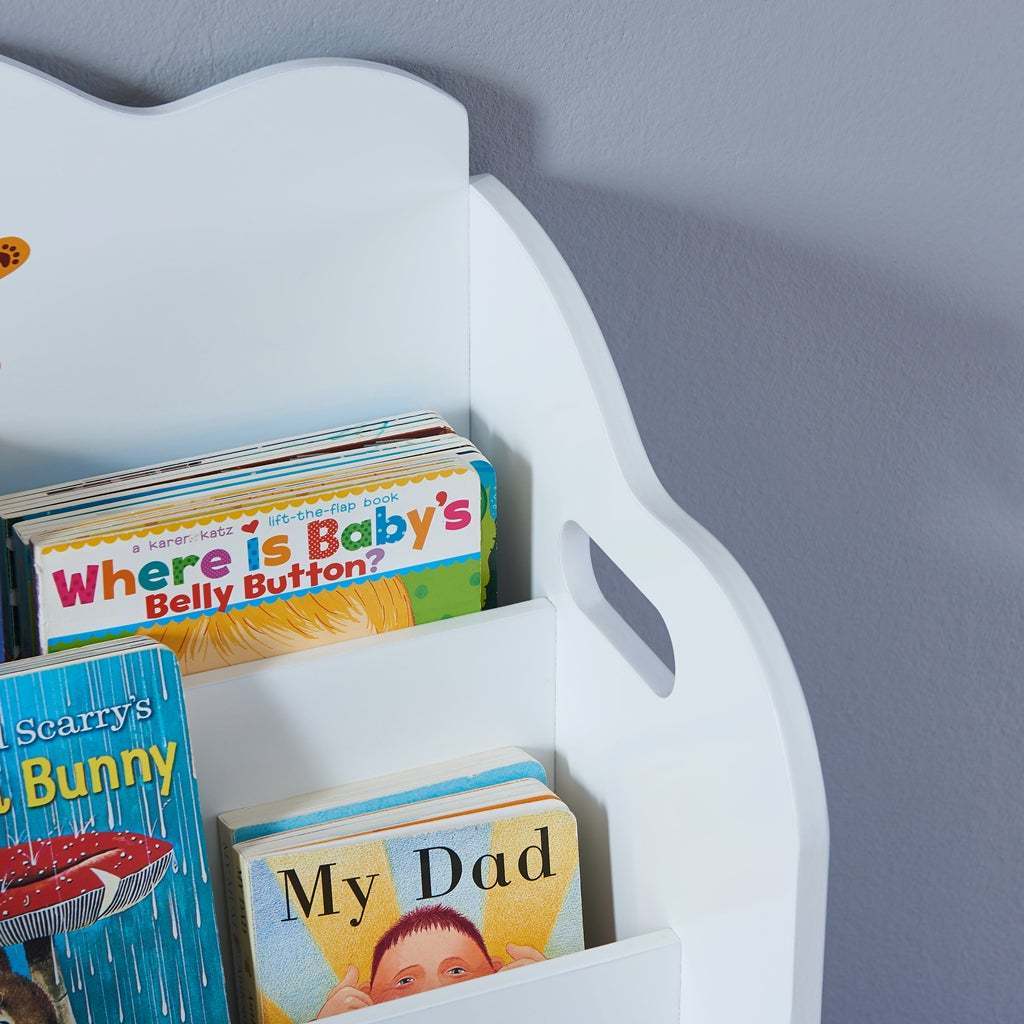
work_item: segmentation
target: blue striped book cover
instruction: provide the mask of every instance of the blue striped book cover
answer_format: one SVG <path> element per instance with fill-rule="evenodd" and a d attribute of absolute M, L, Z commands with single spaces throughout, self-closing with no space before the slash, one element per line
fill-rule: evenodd
<path fill-rule="evenodd" d="M 0 1005 L 20 1024 L 152 1024 L 164 1019 L 194 1024 L 227 1024 L 228 1018 L 201 815 L 178 666 L 171 652 L 153 642 L 96 646 L 76 657 L 32 659 L 8 665 L 0 675 Z"/>

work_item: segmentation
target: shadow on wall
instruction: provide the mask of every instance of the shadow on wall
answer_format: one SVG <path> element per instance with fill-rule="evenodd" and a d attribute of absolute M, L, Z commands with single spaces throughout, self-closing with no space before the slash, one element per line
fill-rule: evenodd
<path fill-rule="evenodd" d="M 112 75 L 97 66 L 56 56 L 50 52 L 45 52 L 0 41 L 0 55 L 37 69 L 90 95 L 114 103 L 142 107 L 158 105 L 167 101 L 171 98 Z"/>
<path fill-rule="evenodd" d="M 109 465 L 102 460 L 102 453 L 97 453 L 95 460 L 84 462 L 78 457 L 69 455 L 65 452 L 12 444 L 0 434 L 0 493 L 5 494 L 24 489 L 93 475 L 109 469 Z M 3 412 L 0 408 L 0 432 L 3 425 Z M 0 372 L 2 372 L 2 355 L 0 355 Z"/>
<path fill-rule="evenodd" d="M 1017 783 L 1024 775 L 1024 748 L 1017 740 L 1024 564 L 1024 343 L 1019 326 L 971 307 L 967 300 L 913 278 L 881 253 L 873 265 L 785 237 L 769 228 L 547 176 L 536 160 L 537 118 L 525 103 L 491 83 L 441 68 L 409 67 L 463 100 L 470 112 L 473 170 L 493 172 L 515 191 L 547 229 L 578 277 L 602 325 L 656 471 L 677 501 L 723 540 L 755 580 L 780 624 L 801 675 L 819 742 L 830 801 L 833 845 L 825 1019 L 855 1020 L 902 1004 L 915 1020 L 1021 1019 L 1024 1001 L 1014 980 L 1024 952 L 1024 932 L 1013 870 L 1024 842 Z M 629 586 L 598 560 L 602 589 L 667 662 L 665 637 Z M 675 651 L 680 688 L 700 683 L 686 678 L 686 651 Z"/>

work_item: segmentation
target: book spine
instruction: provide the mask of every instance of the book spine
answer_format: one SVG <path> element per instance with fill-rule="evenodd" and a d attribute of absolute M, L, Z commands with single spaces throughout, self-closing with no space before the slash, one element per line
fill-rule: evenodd
<path fill-rule="evenodd" d="M 241 890 L 240 867 L 233 846 L 233 832 L 218 820 L 218 839 L 220 851 L 222 885 L 224 897 L 225 917 L 228 931 L 229 965 L 232 973 L 236 1007 L 236 1013 L 240 1018 L 243 996 L 241 976 L 243 967 L 241 920 Z"/>
<path fill-rule="evenodd" d="M 8 528 L 6 519 L 0 516 L 0 663 L 13 655 L 8 653 L 9 638 L 13 636 L 11 620 L 13 616 L 13 574 L 10 563 L 9 555 Z"/>
<path fill-rule="evenodd" d="M 17 552 L 19 559 L 16 567 L 17 577 L 17 626 L 15 640 L 19 657 L 38 656 L 49 652 L 44 635 L 42 603 L 39 599 L 39 571 L 35 559 L 35 547 L 30 544 L 21 544 Z"/>
<path fill-rule="evenodd" d="M 0 604 L 0 661 L 13 660 L 19 655 L 16 643 L 16 610 L 15 554 L 11 525 L 7 519 L 0 517 Z"/>
<path fill-rule="evenodd" d="M 497 607 L 497 540 L 498 497 L 496 475 L 492 465 L 482 457 L 471 463 L 479 478 L 481 493 L 480 521 L 481 609 Z"/>
<path fill-rule="evenodd" d="M 238 999 L 237 1014 L 238 1024 L 261 1024 L 261 1006 L 256 975 L 253 936 L 250 926 L 251 890 L 248 876 L 241 859 L 232 846 L 230 854 L 232 876 L 235 880 L 236 910 L 232 924 L 238 928 L 239 950 L 239 959 L 235 967 L 236 990 Z"/>

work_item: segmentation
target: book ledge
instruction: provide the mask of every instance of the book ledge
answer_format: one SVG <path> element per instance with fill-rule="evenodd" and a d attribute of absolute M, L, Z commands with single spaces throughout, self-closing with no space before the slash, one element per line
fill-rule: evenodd
<path fill-rule="evenodd" d="M 5 490 L 321 426 L 392 411 L 436 406 L 493 461 L 502 498 L 498 575 L 504 608 L 190 677 L 185 697 L 206 823 L 224 810 L 502 745 L 521 746 L 546 764 L 556 792 L 578 816 L 587 951 L 359 1012 L 369 1021 L 643 1020 L 657 1024 L 810 1024 L 820 1018 L 828 833 L 821 769 L 801 689 L 783 642 L 755 587 L 721 546 L 673 503 L 653 474 L 598 326 L 571 272 L 532 216 L 492 177 L 468 179 L 466 114 L 453 100 L 406 74 L 361 61 L 311 61 L 264 70 L 151 113 L 101 104 L 11 62 L 0 62 L 0 115 L 10 147 L 25 157 L 0 171 L 0 185 L 21 200 L 18 222 L 0 228 L 31 243 L 31 260 L 0 284 L 11 330 L 0 378 L 3 444 L 0 465 Z M 677 668 L 675 681 L 600 594 L 589 562 L 592 537 L 661 612 L 671 635 Z M 184 423 L 179 402 L 156 404 L 137 380 L 160 379 L 168 354 L 196 368 Z M 82 325 L 103 342 L 104 360 L 82 342 Z"/>

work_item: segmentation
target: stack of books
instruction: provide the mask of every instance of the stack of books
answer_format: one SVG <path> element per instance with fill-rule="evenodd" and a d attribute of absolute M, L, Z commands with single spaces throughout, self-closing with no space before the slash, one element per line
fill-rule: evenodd
<path fill-rule="evenodd" d="M 507 749 L 220 816 L 219 827 L 240 1020 L 246 1024 L 301 1024 L 539 962 L 584 948 L 576 822 L 570 810 L 547 788 L 543 766 L 518 749 Z"/>
<path fill-rule="evenodd" d="M 224 982 L 181 676 L 482 610 L 494 604 L 497 497 L 494 471 L 485 457 L 436 413 L 419 412 L 0 497 L 0 1024 L 63 1024 L 82 1022 L 229 1024 Z M 584 947 L 576 820 L 549 787 L 542 764 L 516 747 L 503 749 L 220 815 L 218 833 L 240 1024 L 303 1024 L 577 952 Z"/>
<path fill-rule="evenodd" d="M 475 611 L 493 604 L 497 498 L 494 471 L 482 454 L 433 412 L 371 422 L 0 498 L 0 597 L 5 658 L 60 651 L 130 635 L 147 635 L 173 649 L 187 674 Z"/>

